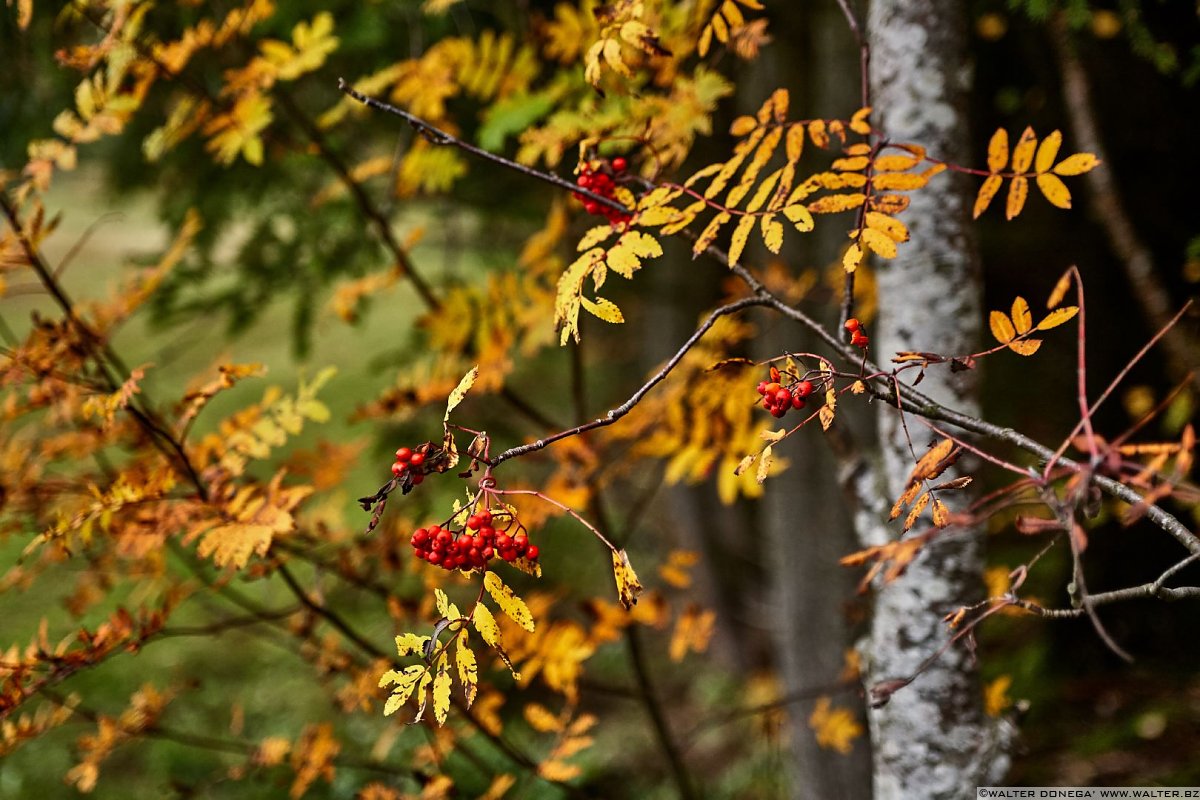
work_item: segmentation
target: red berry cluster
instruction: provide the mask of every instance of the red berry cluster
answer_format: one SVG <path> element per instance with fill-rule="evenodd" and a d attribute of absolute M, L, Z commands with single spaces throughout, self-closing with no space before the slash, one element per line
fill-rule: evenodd
<path fill-rule="evenodd" d="M 762 397 L 762 407 L 771 413 L 775 418 L 782 418 L 790 408 L 801 409 L 806 405 L 805 398 L 812 394 L 814 388 L 812 383 L 807 380 L 798 380 L 786 387 L 781 384 L 783 377 L 777 368 L 771 367 L 768 381 L 763 381 L 758 384 L 757 391 Z"/>
<path fill-rule="evenodd" d="M 598 169 L 593 167 L 594 162 L 585 162 L 581 167 L 576 183 L 580 187 L 607 198 L 613 198 L 617 179 L 623 175 L 627 168 L 627 160 L 621 157 L 616 157 L 606 164 L 601 161 Z M 576 192 L 573 196 L 582 202 L 587 213 L 605 216 L 613 226 L 630 220 L 630 215 Z"/>
<path fill-rule="evenodd" d="M 460 569 L 485 569 L 488 562 L 496 556 L 510 563 L 520 557 L 536 563 L 540 554 L 538 546 L 529 544 L 527 533 L 522 529 L 511 535 L 506 531 L 497 531 L 493 526 L 493 515 L 486 510 L 469 517 L 464 528 L 456 534 L 453 530 L 434 525 L 416 530 L 412 535 L 410 541 L 417 557 L 430 563 L 449 570 Z"/>
<path fill-rule="evenodd" d="M 415 450 L 405 447 L 399 448 L 394 455 L 396 459 L 391 468 L 392 474 L 403 481 L 407 487 L 418 485 L 423 481 L 425 473 L 423 467 L 427 458 L 429 445 L 422 445 Z"/>
<path fill-rule="evenodd" d="M 844 326 L 847 331 L 851 333 L 851 344 L 864 349 L 869 345 L 869 338 L 866 334 L 861 322 L 856 318 L 851 318 L 846 321 Z"/>

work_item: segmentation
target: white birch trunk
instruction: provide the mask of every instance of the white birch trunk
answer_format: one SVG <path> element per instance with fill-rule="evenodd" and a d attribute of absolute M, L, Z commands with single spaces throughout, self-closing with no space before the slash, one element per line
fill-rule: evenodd
<path fill-rule="evenodd" d="M 903 216 L 913 236 L 896 259 L 878 265 L 880 318 L 871 333 L 874 358 L 884 365 L 896 350 L 926 350 L 952 354 L 972 352 L 981 327 L 981 288 L 976 247 L 968 222 L 969 185 L 954 173 L 942 173 L 925 190 L 914 192 L 910 208 Z M 982 709 L 982 695 L 971 659 L 961 646 L 954 646 L 912 684 L 895 693 L 888 704 L 870 713 L 874 769 L 874 794 L 877 800 L 975 797 L 974 788 L 1004 774 L 1004 749 Z M 935 156 L 963 164 L 968 156 L 965 94 L 969 77 L 965 56 L 965 4 L 958 0 L 872 0 L 868 18 L 871 64 L 872 105 L 883 128 L 892 141 L 921 143 Z M 943 615 L 982 596 L 982 542 L 977 531 L 959 532 L 927 547 L 899 580 L 879 588 L 867 650 L 868 683 L 907 677 L 948 639 Z M 898 498 L 914 463 L 898 413 L 884 407 L 880 413 L 881 477 L 890 498 Z M 979 408 L 975 373 L 933 368 L 921 383 L 921 390 L 952 408 L 977 416 Z M 911 418 L 909 428 L 919 456 L 933 437 Z M 859 534 L 875 537 L 879 528 L 868 525 Z"/>

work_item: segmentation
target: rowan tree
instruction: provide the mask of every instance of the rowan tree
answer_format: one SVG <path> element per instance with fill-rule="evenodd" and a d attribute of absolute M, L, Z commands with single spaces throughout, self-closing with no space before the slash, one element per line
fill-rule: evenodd
<path fill-rule="evenodd" d="M 459 2 L 301 7 L 256 0 L 230 5 L 79 2 L 60 10 L 10 1 L 5 34 L 23 69 L 49 69 L 10 115 L 37 134 L 4 150 L 2 284 L 21 316 L 4 322 L 3 519 L 8 630 L 0 663 L 0 752 L 71 753 L 64 779 L 82 793 L 137 785 L 117 767 L 146 754 L 178 794 L 396 797 L 795 796 L 957 797 L 1005 777 L 1020 728 L 1009 675 L 982 683 L 975 637 L 995 622 L 1084 621 L 1114 656 L 1131 657 L 1104 617 L 1115 604 L 1196 598 L 1194 430 L 1187 415 L 1196 349 L 1180 322 L 1189 307 L 1152 283 L 1142 303 L 1154 329 L 1115 374 L 1089 378 L 1096 320 L 1087 314 L 1088 265 L 1056 263 L 1042 293 L 984 306 L 974 220 L 1002 216 L 1014 231 L 1034 203 L 1066 216 L 1106 168 L 1079 101 L 1074 132 L 1000 127 L 975 141 L 967 128 L 966 6 L 946 0 L 829 5 L 855 59 L 853 90 L 809 116 L 788 89 L 748 78 L 775 46 L 775 10 L 755 0 L 478 7 Z M 836 678 L 800 684 L 785 651 L 772 669 L 714 585 L 719 549 L 654 500 L 664 485 L 696 484 L 726 507 L 753 502 L 815 458 L 827 458 L 857 544 L 840 555 L 872 609 L 856 643 L 848 626 L 824 646 L 838 658 Z M 90 233 L 58 246 L 55 190 L 94 161 L 123 189 L 152 186 L 172 240 L 102 293 L 89 277 Z M 986 418 L 978 375 L 996 361 L 1015 374 L 1048 357 L 1074 377 L 1060 397 L 1032 385 L 1029 403 L 1069 407 L 1073 426 L 1047 438 Z M 1165 545 L 1154 575 L 1090 589 L 1089 546 L 1116 521 Z M 348 344 L 277 386 L 264 364 L 225 358 L 215 327 L 256 335 L 284 324 L 298 355 L 322 354 L 323 337 Z M 1167 346 L 1175 388 L 1137 405 L 1128 425 L 1104 431 L 1101 410 L 1160 341 Z M 1027 4 L 1059 44 L 1067 87 L 1080 80 L 1070 30 L 1101 12 Z M 653 310 L 668 272 L 695 286 L 671 303 L 688 331 L 664 337 Z M 834 504 L 814 493 L 780 518 L 795 529 L 789 559 L 815 539 L 799 530 Z M 1020 561 L 987 571 L 984 541 L 996 529 L 1020 534 Z M 797 620 L 770 606 L 750 622 L 786 643 Z M 786 713 L 793 716 L 794 757 L 779 756 Z M 357 344 L 358 332 L 383 324 L 379 351 Z M 736 655 L 706 661 L 712 639 L 724 636 Z M 62 609 L 34 610 L 15 598 L 60 599 Z M 1056 558 L 1070 565 L 1065 581 L 1044 567 Z M 872 770 L 849 770 L 870 744 Z"/>

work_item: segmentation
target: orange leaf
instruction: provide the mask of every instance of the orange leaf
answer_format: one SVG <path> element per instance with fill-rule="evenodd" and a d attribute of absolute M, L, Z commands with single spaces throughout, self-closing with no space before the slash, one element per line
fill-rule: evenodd
<path fill-rule="evenodd" d="M 1063 324 L 1075 317 L 1078 312 L 1078 307 L 1074 306 L 1069 306 L 1053 310 L 1042 320 L 1038 323 L 1037 328 L 1040 331 L 1048 330 Z"/>
<path fill-rule="evenodd" d="M 865 194 L 856 193 L 854 194 L 838 194 L 828 195 L 808 204 L 809 211 L 813 213 L 836 213 L 854 209 L 862 205 L 866 198 Z"/>
<path fill-rule="evenodd" d="M 1060 277 L 1047 301 L 1047 308 L 1053 308 L 1059 304 L 1063 299 L 1070 286 L 1072 275 L 1069 269 Z"/>
<path fill-rule="evenodd" d="M 1032 327 L 1032 319 L 1028 304 L 1022 297 L 1018 296 L 1014 301 L 1012 307 L 1012 319 L 1015 329 L 1018 334 L 1023 334 L 1028 332 Z"/>
<path fill-rule="evenodd" d="M 1016 331 L 1008 316 L 1003 311 L 991 311 L 989 319 L 989 323 L 991 331 L 996 339 L 1002 343 L 1007 343 L 1013 340 L 1016 335 Z"/>
<path fill-rule="evenodd" d="M 1037 352 L 1041 345 L 1041 340 L 1029 339 L 1030 340 L 1008 342 L 1008 347 L 1013 351 L 1024 356 L 1030 356 Z"/>

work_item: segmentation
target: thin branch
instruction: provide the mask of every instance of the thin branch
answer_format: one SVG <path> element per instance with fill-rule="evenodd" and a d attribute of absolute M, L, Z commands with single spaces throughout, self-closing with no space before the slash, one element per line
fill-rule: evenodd
<path fill-rule="evenodd" d="M 507 460 L 540 450 L 557 441 L 613 424 L 626 415 L 640 402 L 642 398 L 667 376 L 715 323 L 721 317 L 738 312 L 749 307 L 765 305 L 764 299 L 757 297 L 750 297 L 719 307 L 710 313 L 705 320 L 662 368 L 624 403 L 609 412 L 603 417 L 556 433 L 528 444 L 509 448 L 491 460 L 490 465 L 495 466 Z"/>
<path fill-rule="evenodd" d="M 527 176 L 575 193 L 615 210 L 628 214 L 633 210 L 617 200 L 591 191 L 551 173 L 538 170 L 500 156 L 466 142 L 412 114 L 388 103 L 361 93 L 349 86 L 344 79 L 338 78 L 338 89 L 368 107 L 401 117 L 417 130 L 422 136 L 435 145 L 450 145 L 483 159 L 493 162 Z"/>

